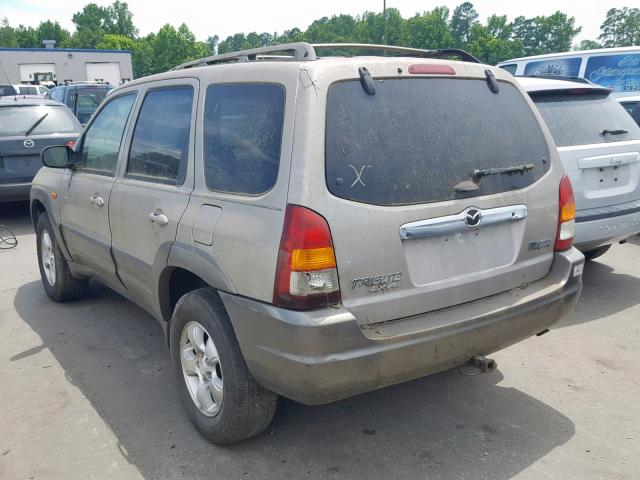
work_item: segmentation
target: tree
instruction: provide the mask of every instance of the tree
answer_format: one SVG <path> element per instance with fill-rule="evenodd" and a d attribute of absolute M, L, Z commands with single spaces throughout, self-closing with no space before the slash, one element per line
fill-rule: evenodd
<path fill-rule="evenodd" d="M 615 47 L 640 45 L 640 9 L 624 7 L 623 9 L 612 8 L 607 12 L 605 20 L 601 26 L 601 35 L 598 37 L 604 47 Z"/>
<path fill-rule="evenodd" d="M 341 29 L 336 30 L 336 41 L 349 42 L 353 40 L 360 43 L 384 44 L 385 36 L 385 17 L 383 13 L 365 12 L 360 17 L 355 20 L 356 22 L 353 33 L 349 32 L 348 26 L 350 22 L 347 16 L 343 15 L 333 18 L 340 19 L 343 26 Z M 392 45 L 401 45 L 405 25 L 405 21 L 398 10 L 394 8 L 387 8 L 386 13 L 387 37 L 387 44 Z"/>
<path fill-rule="evenodd" d="M 575 17 L 569 17 L 563 13 L 558 11 L 549 16 L 538 16 L 533 18 L 517 17 L 512 24 L 514 36 L 521 40 L 523 45 L 523 54 L 528 56 L 556 52 L 568 51 L 571 47 L 573 39 L 581 31 L 581 27 L 575 27 Z"/>
<path fill-rule="evenodd" d="M 107 7 L 107 17 L 105 23 L 106 31 L 111 34 L 120 35 L 135 39 L 138 33 L 138 29 L 133 25 L 133 14 L 129 9 L 127 3 L 116 0 L 111 6 Z"/>
<path fill-rule="evenodd" d="M 0 47 L 9 48 L 15 48 L 18 46 L 15 31 L 10 25 L 8 19 L 4 17 L 0 19 Z"/>
<path fill-rule="evenodd" d="M 32 27 L 28 27 L 23 25 L 19 25 L 14 31 L 15 36 L 18 48 L 39 48 L 42 46 L 39 41 L 38 35 L 38 31 Z"/>
<path fill-rule="evenodd" d="M 217 52 L 219 43 L 219 36 L 217 35 L 212 35 L 214 36 L 209 36 L 206 41 L 207 44 L 209 48 L 209 53 L 214 56 Z"/>
<path fill-rule="evenodd" d="M 471 32 L 474 25 L 478 24 L 478 18 L 479 16 L 472 3 L 468 2 L 464 2 L 455 8 L 451 20 L 451 31 L 455 47 L 461 47 L 468 43 Z"/>
<path fill-rule="evenodd" d="M 576 46 L 575 47 L 576 50 L 585 50 L 602 48 L 602 45 L 598 42 L 593 40 L 585 39 L 586 40 L 582 40 L 580 44 Z"/>
<path fill-rule="evenodd" d="M 57 47 L 62 47 L 69 41 L 70 37 L 69 31 L 61 27 L 61 26 L 57 21 L 53 22 L 49 20 L 40 23 L 37 29 L 37 36 L 41 47 L 44 40 L 54 40 Z"/>
<path fill-rule="evenodd" d="M 431 11 L 416 15 L 406 20 L 402 43 L 404 45 L 416 48 L 433 49 L 452 47 L 453 39 L 449 21 L 449 9 L 446 7 L 436 7 Z"/>
<path fill-rule="evenodd" d="M 491 64 L 495 64 L 502 60 L 522 56 L 522 52 L 523 48 L 521 40 L 513 37 L 513 29 L 506 16 L 501 16 L 493 15 L 488 18 L 486 26 L 478 23 L 472 27 L 469 37 L 469 41 L 466 47 L 469 52 L 486 63 Z"/>

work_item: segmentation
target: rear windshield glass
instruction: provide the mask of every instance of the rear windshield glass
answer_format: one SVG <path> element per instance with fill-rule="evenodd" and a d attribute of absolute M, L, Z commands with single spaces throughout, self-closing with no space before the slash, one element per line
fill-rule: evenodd
<path fill-rule="evenodd" d="M 607 95 L 593 93 L 576 95 L 566 94 L 537 94 L 532 97 L 546 122 L 558 147 L 614 142 L 640 139 L 640 128 L 636 125 L 631 117 L 617 101 Z"/>
<path fill-rule="evenodd" d="M 29 130 L 39 121 L 38 125 L 31 131 L 31 135 L 76 132 L 76 128 L 67 111 L 62 107 L 39 105 L 33 105 L 29 106 L 6 106 L 0 107 L 0 136 L 6 136 L 23 135 Z"/>
<path fill-rule="evenodd" d="M 414 78 L 375 81 L 376 95 L 366 95 L 359 81 L 347 81 L 334 84 L 328 93 L 326 127 L 326 180 L 329 191 L 339 197 L 370 204 L 395 205 L 423 203 L 490 194 L 523 188 L 537 181 L 549 168 L 549 150 L 538 122 L 519 90 L 509 83 L 500 82 L 500 93 L 492 94 L 484 80 L 464 79 Z M 514 167 L 522 165 L 532 167 L 518 173 L 488 175 L 478 180 L 476 189 L 471 183 L 473 170 Z M 461 187 L 461 182 L 472 189 Z"/>

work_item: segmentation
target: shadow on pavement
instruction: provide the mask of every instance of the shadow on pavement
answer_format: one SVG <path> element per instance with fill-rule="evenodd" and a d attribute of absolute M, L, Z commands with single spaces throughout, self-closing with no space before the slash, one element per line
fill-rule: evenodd
<path fill-rule="evenodd" d="M 1 203 L 0 201 L 0 225 L 5 225 L 11 229 L 15 235 L 21 235 L 31 233 L 33 233 L 29 211 L 29 202 L 21 202 Z"/>
<path fill-rule="evenodd" d="M 598 260 L 585 263 L 585 268 L 583 276 L 583 289 L 578 303 L 574 311 L 559 322 L 554 328 L 560 328 L 579 324 L 601 319 L 617 313 L 634 306 L 639 302 L 640 278 L 622 273 L 616 273 L 613 268 L 604 263 L 600 263 Z"/>
<path fill-rule="evenodd" d="M 82 391 L 118 438 L 122 455 L 148 479 L 175 478 L 342 478 L 371 480 L 381 478 L 469 478 L 506 479 L 515 475 L 570 439 L 574 433 L 574 424 L 559 412 L 521 391 L 496 385 L 502 378 L 500 373 L 470 377 L 451 371 L 324 406 L 309 407 L 284 399 L 280 403 L 278 413 L 268 432 L 239 445 L 223 448 L 211 445 L 197 434 L 182 409 L 162 330 L 154 319 L 134 305 L 100 284 L 92 283 L 88 299 L 75 303 L 55 304 L 46 297 L 38 280 L 19 287 L 15 299 L 15 308 L 21 317 L 42 339 L 43 345 L 15 355 L 11 360 L 17 362 L 42 348 L 49 348 L 64 369 L 68 380 Z"/>

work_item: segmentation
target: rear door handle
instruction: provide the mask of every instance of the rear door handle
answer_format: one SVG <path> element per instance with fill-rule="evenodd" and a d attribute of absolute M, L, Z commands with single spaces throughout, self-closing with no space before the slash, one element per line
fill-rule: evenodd
<path fill-rule="evenodd" d="M 167 216 L 161 213 L 157 212 L 153 212 L 148 215 L 149 220 L 152 222 L 157 224 L 161 226 L 166 226 L 169 222 L 169 220 Z"/>
<path fill-rule="evenodd" d="M 89 203 L 92 205 L 99 207 L 103 207 L 105 203 L 103 198 L 98 195 L 99 194 L 93 194 L 89 199 Z"/>

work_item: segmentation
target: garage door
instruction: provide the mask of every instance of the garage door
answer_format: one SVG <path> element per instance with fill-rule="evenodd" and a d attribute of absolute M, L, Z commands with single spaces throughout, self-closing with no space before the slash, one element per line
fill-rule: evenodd
<path fill-rule="evenodd" d="M 103 81 L 115 86 L 119 85 L 121 81 L 120 64 L 118 63 L 87 63 L 86 66 L 87 81 Z"/>
<path fill-rule="evenodd" d="M 49 64 L 45 63 L 41 64 L 31 63 L 33 64 L 20 64 L 19 66 L 20 82 L 32 82 L 37 80 L 41 81 L 52 80 L 56 80 L 55 72 L 55 64 Z"/>

